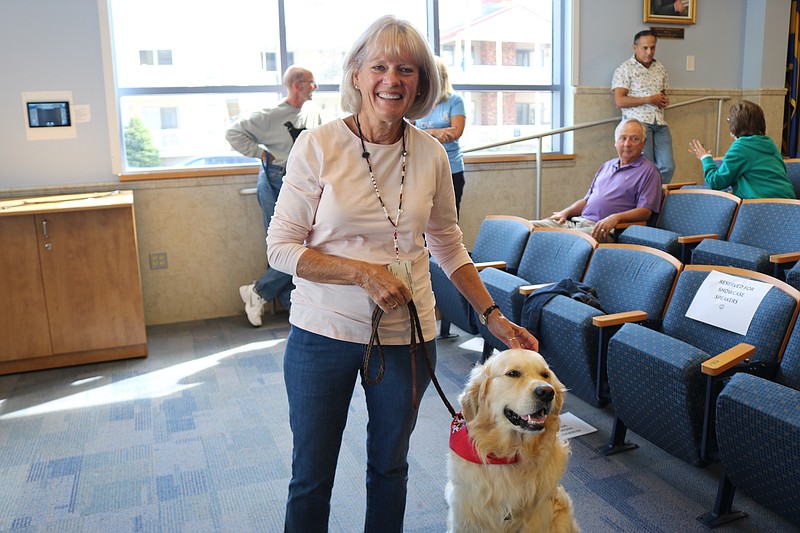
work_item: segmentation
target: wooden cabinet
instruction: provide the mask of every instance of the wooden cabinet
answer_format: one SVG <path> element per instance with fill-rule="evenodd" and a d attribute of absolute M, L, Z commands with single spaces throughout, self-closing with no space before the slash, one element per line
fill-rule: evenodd
<path fill-rule="evenodd" d="M 133 207 L 132 191 L 113 192 L 0 201 L 0 374 L 119 359 L 147 356 L 147 346 Z"/>

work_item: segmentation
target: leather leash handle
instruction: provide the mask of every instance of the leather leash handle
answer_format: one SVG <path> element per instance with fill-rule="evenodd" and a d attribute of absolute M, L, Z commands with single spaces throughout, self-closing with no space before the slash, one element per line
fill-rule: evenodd
<path fill-rule="evenodd" d="M 412 395 L 412 406 L 418 410 L 419 403 L 416 378 L 416 350 L 417 344 L 421 345 L 426 365 L 434 385 L 445 406 L 453 418 L 458 415 L 446 397 L 435 375 L 433 364 L 427 351 L 417 310 L 413 300 L 406 303 L 409 311 L 411 335 Z M 365 350 L 361 372 L 363 380 L 369 384 L 378 384 L 384 375 L 385 367 L 385 356 L 380 343 L 378 331 L 380 321 L 383 315 L 383 310 L 376 306 L 372 316 L 372 328 L 369 343 L 365 346 Z M 369 375 L 369 368 L 372 346 L 377 346 L 380 359 L 378 375 L 373 380 Z M 419 343 L 416 342 L 419 337 Z"/>

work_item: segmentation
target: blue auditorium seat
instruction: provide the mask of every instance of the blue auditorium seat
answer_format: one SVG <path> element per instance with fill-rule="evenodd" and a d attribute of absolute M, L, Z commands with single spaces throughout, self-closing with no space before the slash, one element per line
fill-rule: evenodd
<path fill-rule="evenodd" d="M 610 444 L 604 451 L 609 454 L 636 446 L 624 442 L 627 428 L 678 458 L 693 465 L 702 466 L 714 459 L 713 410 L 716 398 L 714 394 L 724 383 L 725 371 L 747 359 L 746 369 L 772 376 L 780 359 L 798 312 L 799 292 L 783 282 L 761 273 L 728 267 L 689 265 L 681 273 L 660 330 L 649 329 L 636 324 L 625 324 L 610 340 L 608 350 L 608 380 L 616 416 Z M 745 335 L 686 317 L 687 311 L 704 280 L 715 270 L 737 277 L 759 281 L 772 285 L 757 309 Z M 742 348 L 748 346 L 754 349 L 750 351 Z"/>
<path fill-rule="evenodd" d="M 479 270 L 488 266 L 501 267 L 511 272 L 516 272 L 527 241 L 533 228 L 529 220 L 514 216 L 490 215 L 481 223 L 471 254 L 473 260 Z M 430 264 L 431 281 L 437 308 L 441 316 L 440 337 L 448 336 L 451 323 L 468 333 L 473 335 L 477 334 L 477 319 L 467 301 L 460 293 L 446 275 L 435 259 L 431 257 Z"/>
<path fill-rule="evenodd" d="M 783 270 L 800 258 L 800 200 L 778 199 L 751 199 L 742 201 L 727 240 L 705 239 L 692 252 L 692 264 L 720 265 L 731 266 L 770 274 L 783 279 Z"/>
<path fill-rule="evenodd" d="M 519 265 L 516 275 L 499 269 L 489 268 L 481 271 L 480 276 L 484 284 L 505 317 L 520 325 L 522 308 L 527 292 L 519 289 L 529 285 L 537 285 L 557 282 L 566 278 L 578 281 L 582 279 L 588 263 L 597 243 L 589 234 L 577 230 L 561 228 L 535 228 L 529 239 Z M 478 322 L 477 327 L 484 340 L 483 360 L 490 355 L 493 349 L 503 350 L 507 347 L 490 333 L 486 326 Z"/>
<path fill-rule="evenodd" d="M 680 189 L 667 192 L 661 210 L 654 226 L 632 225 L 625 229 L 618 237 L 618 243 L 650 246 L 667 252 L 684 262 L 688 262 L 691 248 L 705 238 L 726 239 L 741 199 L 732 194 L 708 189 Z"/>
<path fill-rule="evenodd" d="M 735 489 L 741 489 L 757 502 L 781 515 L 800 528 L 800 323 L 796 323 L 774 379 L 770 380 L 746 373 L 736 373 L 720 393 L 716 405 L 716 429 L 719 454 L 724 469 L 713 510 L 700 518 L 705 524 L 714 527 L 747 515 L 732 509 Z"/>
<path fill-rule="evenodd" d="M 678 275 L 683 266 L 677 259 L 663 251 L 643 246 L 616 244 L 599 244 L 592 255 L 582 282 L 595 290 L 603 310 L 564 295 L 556 295 L 542 307 L 538 328 L 541 353 L 571 392 L 590 404 L 601 406 L 608 402 L 605 373 L 605 357 L 608 338 L 627 320 L 644 321 L 654 325 L 659 323 Z M 530 300 L 525 305 L 533 305 Z M 524 315 L 529 313 L 523 308 Z"/>

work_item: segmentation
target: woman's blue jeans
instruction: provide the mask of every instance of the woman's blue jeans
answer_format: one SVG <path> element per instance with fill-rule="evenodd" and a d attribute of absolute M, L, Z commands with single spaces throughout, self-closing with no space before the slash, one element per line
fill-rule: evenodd
<path fill-rule="evenodd" d="M 290 424 L 293 436 L 292 474 L 286 511 L 285 531 L 295 533 L 324 532 L 328 530 L 331 493 L 344 430 L 354 389 L 362 363 L 365 345 L 336 340 L 309 332 L 292 326 L 284 353 L 284 377 L 288 396 Z M 365 394 L 368 416 L 367 432 L 366 511 L 364 531 L 370 533 L 402 533 L 407 489 L 409 440 L 416 423 L 418 412 L 412 406 L 412 381 L 410 346 L 384 346 L 385 370 L 382 380 L 377 384 L 361 383 Z M 417 397 L 422 398 L 430 380 L 421 347 L 417 347 Z M 370 361 L 370 373 L 374 378 L 380 365 L 377 350 L 373 349 Z M 436 345 L 434 340 L 425 343 L 428 354 L 435 365 Z"/>

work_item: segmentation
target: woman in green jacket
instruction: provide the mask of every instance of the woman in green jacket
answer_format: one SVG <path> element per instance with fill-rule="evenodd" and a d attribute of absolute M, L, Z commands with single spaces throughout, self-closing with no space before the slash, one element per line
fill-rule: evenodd
<path fill-rule="evenodd" d="M 788 178 L 783 158 L 772 139 L 765 135 L 766 127 L 765 117 L 761 107 L 750 101 L 744 100 L 731 106 L 728 113 L 728 118 L 730 133 L 734 140 L 718 167 L 711 154 L 698 139 L 693 139 L 688 150 L 702 161 L 705 182 L 713 189 L 719 190 L 731 187 L 733 194 L 744 199 L 763 198 L 783 198 L 796 199 L 794 190 Z"/>

